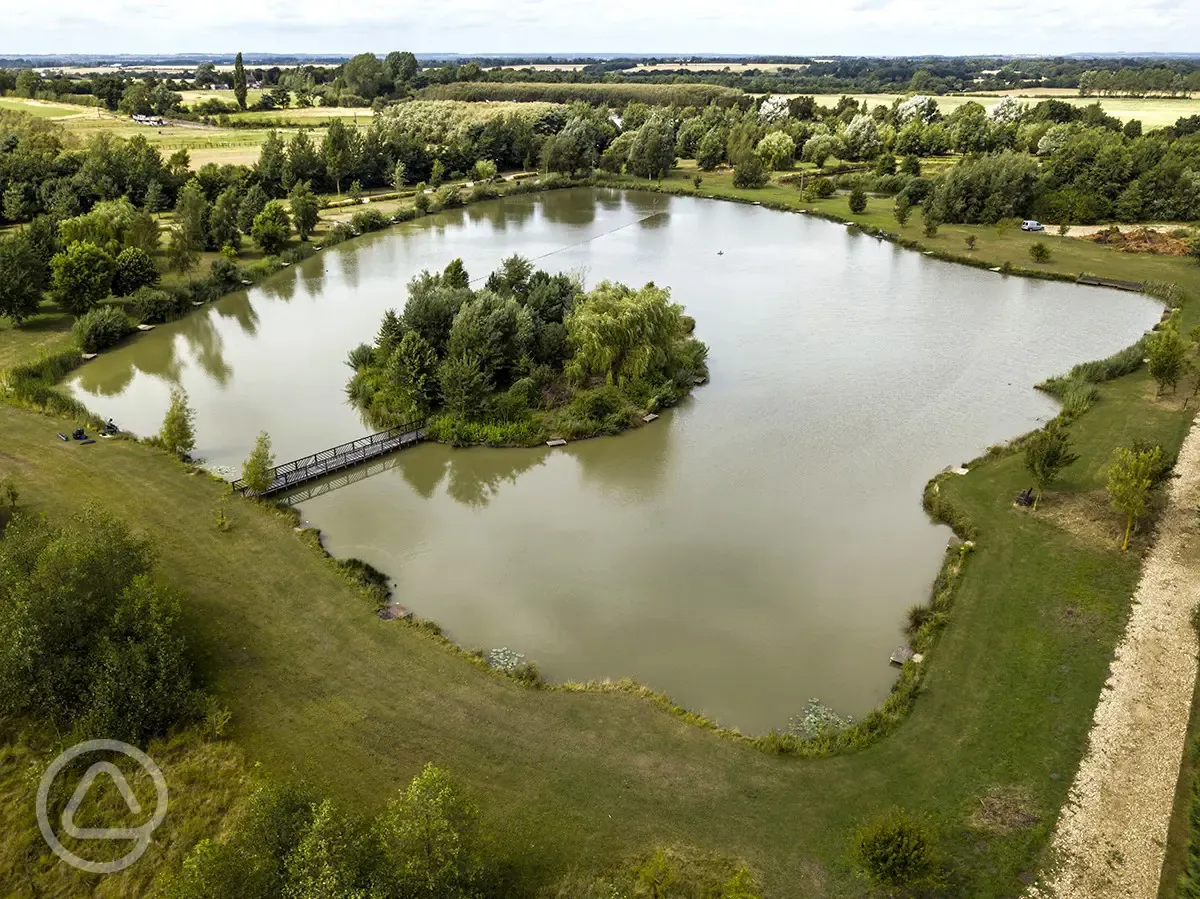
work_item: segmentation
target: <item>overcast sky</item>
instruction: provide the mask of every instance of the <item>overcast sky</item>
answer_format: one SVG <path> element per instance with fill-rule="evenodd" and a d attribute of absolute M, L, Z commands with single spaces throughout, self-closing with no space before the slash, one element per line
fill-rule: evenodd
<path fill-rule="evenodd" d="M 253 52 L 344 53 L 406 49 L 416 52 L 509 53 L 611 53 L 940 54 L 1200 51 L 1200 0 L 593 0 L 179 0 L 54 0 L 45 6 L 25 0 L 0 0 L 0 53 L 100 53 Z"/>

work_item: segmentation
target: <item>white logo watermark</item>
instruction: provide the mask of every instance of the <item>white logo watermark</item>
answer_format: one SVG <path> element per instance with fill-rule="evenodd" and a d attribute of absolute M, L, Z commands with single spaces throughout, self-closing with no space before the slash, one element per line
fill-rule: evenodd
<path fill-rule="evenodd" d="M 53 852 L 70 865 L 86 872 L 105 874 L 117 872 L 135 863 L 150 845 L 152 832 L 165 820 L 168 798 L 167 785 L 161 770 L 148 755 L 136 747 L 118 740 L 98 739 L 79 743 L 60 754 L 47 769 L 41 780 L 36 799 L 36 815 L 43 836 Z M 50 821 L 47 807 L 50 788 L 62 769 L 79 756 L 102 751 L 117 752 L 132 758 L 149 774 L 156 788 L 156 805 L 152 816 L 145 824 L 130 828 L 92 828 L 76 826 L 74 816 L 98 774 L 104 773 L 110 777 L 134 816 L 142 813 L 141 805 L 121 770 L 110 761 L 99 761 L 90 766 L 83 776 L 64 809 L 61 818 L 62 832 L 74 839 L 88 841 L 134 840 L 134 845 L 126 855 L 111 861 L 97 862 L 82 858 L 64 847 Z"/>

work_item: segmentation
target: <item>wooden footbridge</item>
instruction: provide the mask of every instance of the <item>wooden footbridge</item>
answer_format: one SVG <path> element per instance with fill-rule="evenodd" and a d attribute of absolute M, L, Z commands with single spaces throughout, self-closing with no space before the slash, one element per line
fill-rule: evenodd
<path fill-rule="evenodd" d="M 265 497 L 284 492 L 360 465 L 421 442 L 425 438 L 424 420 L 410 422 L 276 466 L 273 470 L 273 479 L 269 488 L 256 495 Z M 252 493 L 241 478 L 232 482 L 233 489 L 244 495 Z"/>

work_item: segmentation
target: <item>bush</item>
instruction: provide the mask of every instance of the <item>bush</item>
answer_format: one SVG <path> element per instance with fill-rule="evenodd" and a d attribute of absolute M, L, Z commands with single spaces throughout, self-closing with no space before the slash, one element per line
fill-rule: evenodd
<path fill-rule="evenodd" d="M 135 329 L 133 323 L 127 315 L 114 305 L 105 304 L 90 310 L 76 321 L 72 329 L 73 336 L 82 351 L 88 353 L 95 353 L 113 346 Z"/>
<path fill-rule="evenodd" d="M 355 213 L 350 220 L 351 227 L 360 233 L 365 233 L 382 229 L 390 226 L 390 219 L 381 212 L 375 209 L 367 209 Z"/>
<path fill-rule="evenodd" d="M 732 184 L 737 188 L 760 188 L 768 182 L 769 176 L 762 162 L 756 154 L 750 152 L 745 159 L 736 165 Z"/>
<path fill-rule="evenodd" d="M 156 324 L 168 321 L 182 314 L 185 308 L 185 300 L 180 296 L 167 291 L 150 287 L 142 287 L 131 296 L 130 306 L 136 319 L 141 323 Z"/>
<path fill-rule="evenodd" d="M 1039 241 L 1030 246 L 1029 253 L 1032 260 L 1036 263 L 1042 264 L 1051 260 L 1051 252 L 1045 243 Z"/>
<path fill-rule="evenodd" d="M 127 247 L 116 257 L 113 291 L 116 296 L 128 296 L 140 288 L 156 284 L 159 279 L 158 271 L 149 255 L 141 249 L 134 247 Z"/>
<path fill-rule="evenodd" d="M 976 248 L 977 239 L 975 235 L 969 235 L 964 238 L 967 250 L 972 251 Z"/>
<path fill-rule="evenodd" d="M 896 809 L 859 828 L 854 835 L 850 853 L 873 883 L 888 889 L 918 889 L 935 885 L 938 880 L 938 862 L 932 837 L 924 825 Z"/>
<path fill-rule="evenodd" d="M 436 196 L 436 201 L 440 208 L 454 208 L 464 205 L 462 194 L 460 187 L 456 185 L 444 185 L 438 189 Z"/>
<path fill-rule="evenodd" d="M 852 190 L 849 196 L 849 208 L 852 214 L 861 214 L 865 212 L 867 207 L 867 197 L 866 193 L 861 186 L 856 185 Z"/>
<path fill-rule="evenodd" d="M 811 182 L 809 187 L 814 197 L 823 199 L 833 196 L 836 191 L 836 187 L 832 179 L 826 178 L 818 178 Z"/>

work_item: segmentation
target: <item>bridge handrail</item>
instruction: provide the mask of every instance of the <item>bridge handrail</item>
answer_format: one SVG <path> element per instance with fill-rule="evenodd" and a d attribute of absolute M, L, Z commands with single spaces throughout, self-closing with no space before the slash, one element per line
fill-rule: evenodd
<path fill-rule="evenodd" d="M 425 424 L 425 419 L 415 420 L 378 432 L 274 466 L 272 470 L 272 484 L 279 479 L 283 480 L 283 486 L 287 486 L 291 481 L 290 476 L 308 469 L 319 463 L 373 447 L 421 430 Z M 239 478 L 231 482 L 232 489 L 244 494 L 249 490 L 243 479 Z"/>

